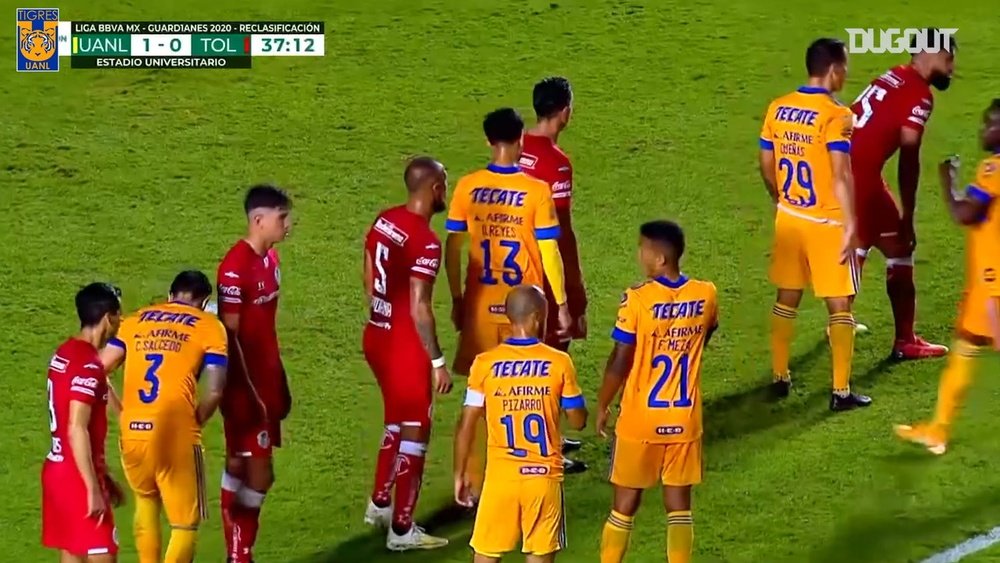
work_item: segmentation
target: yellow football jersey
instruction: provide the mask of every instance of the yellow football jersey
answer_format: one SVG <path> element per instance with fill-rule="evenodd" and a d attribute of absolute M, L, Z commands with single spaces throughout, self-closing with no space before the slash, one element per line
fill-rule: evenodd
<path fill-rule="evenodd" d="M 203 365 L 225 365 L 227 361 L 227 338 L 225 328 L 216 316 L 185 304 L 172 302 L 143 308 L 123 321 L 116 337 L 109 344 L 125 349 L 124 378 L 122 389 L 123 411 L 121 421 L 122 440 L 152 440 L 158 436 L 173 436 L 183 439 L 200 440 L 201 429 L 196 419 L 198 381 Z"/>
<path fill-rule="evenodd" d="M 449 232 L 468 232 L 470 237 L 465 293 L 467 307 L 481 308 L 489 313 L 493 322 L 506 323 L 504 302 L 510 288 L 521 284 L 543 285 L 544 274 L 538 241 L 559 238 L 559 226 L 550 188 L 545 182 L 535 179 L 520 171 L 518 167 L 504 167 L 491 164 L 485 169 L 467 175 L 460 179 L 454 191 L 445 226 Z"/>
<path fill-rule="evenodd" d="M 702 436 L 702 404 L 700 390 L 700 380 L 703 351 L 708 335 L 718 324 L 717 292 L 713 283 L 682 277 L 677 281 L 657 277 L 626 291 L 620 305 L 612 338 L 618 342 L 635 346 L 632 368 L 624 383 L 620 413 L 615 432 L 622 438 L 653 443 L 676 443 L 697 440 Z"/>
<path fill-rule="evenodd" d="M 814 219 L 842 221 L 843 214 L 834 190 L 832 165 L 829 153 L 835 151 L 849 153 L 853 121 L 853 115 L 849 108 L 842 105 L 824 88 L 802 87 L 795 91 L 775 99 L 770 105 L 765 116 L 760 138 L 760 148 L 774 151 L 780 205 L 791 211 Z"/>
<path fill-rule="evenodd" d="M 563 479 L 562 439 L 559 428 L 560 411 L 585 407 L 585 401 L 578 383 L 575 367 L 569 355 L 548 346 L 535 339 L 510 339 L 499 346 L 478 356 L 471 367 L 465 405 L 484 408 L 487 425 L 487 451 L 486 480 L 509 479 L 536 476 Z"/>
<path fill-rule="evenodd" d="M 1000 297 L 1000 282 L 996 279 L 1000 272 L 1000 210 L 994 201 L 1000 194 L 1000 154 L 994 154 L 982 161 L 977 169 L 976 180 L 966 188 L 966 197 L 991 204 L 986 214 L 979 223 L 967 230 L 966 253 L 966 287 L 969 291 L 980 287 L 991 297 Z"/>

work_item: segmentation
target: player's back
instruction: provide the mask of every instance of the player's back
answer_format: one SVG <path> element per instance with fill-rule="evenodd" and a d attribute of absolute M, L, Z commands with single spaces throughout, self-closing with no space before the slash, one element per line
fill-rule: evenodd
<path fill-rule="evenodd" d="M 632 368 L 624 384 L 620 414 L 615 433 L 624 438 L 652 443 L 673 443 L 694 441 L 702 436 L 702 402 L 700 384 L 703 350 L 709 334 L 717 324 L 717 298 L 715 285 L 710 282 L 683 278 L 673 281 L 663 278 L 652 279 L 625 292 L 612 338 L 622 342 L 634 342 L 635 350 Z"/>
<path fill-rule="evenodd" d="M 186 304 L 171 302 L 143 308 L 123 321 L 117 336 L 112 342 L 125 350 L 121 424 L 122 439 L 143 441 L 177 439 L 189 444 L 200 440 L 201 429 L 196 417 L 199 375 L 204 365 L 227 363 L 226 332 L 218 318 L 211 314 Z"/>
<path fill-rule="evenodd" d="M 71 401 L 77 400 L 92 406 L 91 416 L 88 428 L 94 465 L 98 472 L 106 472 L 105 445 L 107 430 L 106 406 L 108 395 L 106 375 L 96 349 L 91 344 L 73 337 L 60 345 L 51 358 L 47 374 L 47 394 L 52 445 L 46 459 L 46 465 L 56 465 L 68 467 L 75 473 L 76 469 L 68 433 Z"/>
<path fill-rule="evenodd" d="M 1000 207 L 995 200 L 1000 197 L 1000 154 L 992 154 L 978 165 L 975 182 L 967 188 L 967 196 L 991 202 L 985 216 L 977 223 L 967 229 L 966 240 L 966 292 L 973 292 L 986 289 L 986 284 L 995 284 L 1000 271 Z M 985 291 L 980 291 L 985 298 Z"/>
<path fill-rule="evenodd" d="M 543 285 L 544 274 L 538 240 L 558 238 L 559 229 L 549 185 L 524 173 L 517 167 L 502 167 L 491 164 L 487 169 L 474 172 L 460 179 L 456 187 L 448 217 L 447 227 L 450 232 L 469 232 L 470 243 L 465 290 L 466 298 L 471 306 L 490 312 L 493 322 L 506 323 L 503 303 L 510 288 L 524 284 Z"/>
<path fill-rule="evenodd" d="M 822 221 L 828 220 L 841 221 L 842 211 L 834 190 L 834 180 L 830 151 L 838 151 L 846 153 L 850 150 L 851 112 L 824 89 L 806 86 L 776 99 L 769 106 L 761 133 L 761 147 L 775 151 L 775 160 L 779 207 L 791 214 Z"/>
<path fill-rule="evenodd" d="M 534 339 L 508 339 L 505 343 L 477 357 L 470 373 L 470 388 L 482 389 L 488 433 L 486 470 L 488 480 L 503 480 L 537 476 L 561 479 L 563 475 L 559 422 L 561 408 L 582 408 L 583 397 L 576 381 L 575 369 L 569 356 Z"/>
<path fill-rule="evenodd" d="M 561 208 L 570 206 L 572 197 L 572 165 L 567 155 L 548 137 L 540 135 L 525 134 L 523 138 L 523 148 L 519 163 L 522 170 L 529 175 L 545 182 L 549 185 L 555 205 Z"/>
<path fill-rule="evenodd" d="M 434 283 L 440 262 L 440 242 L 425 218 L 410 211 L 404 206 L 397 206 L 386 210 L 379 214 L 366 236 L 365 251 L 371 257 L 373 272 L 373 292 L 370 307 L 369 325 L 386 331 L 386 335 L 401 336 L 415 336 L 417 331 L 410 312 L 410 278 L 417 277 Z"/>
<path fill-rule="evenodd" d="M 851 155 L 853 171 L 856 177 L 867 176 L 880 177 L 883 165 L 900 147 L 900 131 L 905 126 L 922 131 L 933 110 L 933 94 L 928 84 L 911 65 L 900 65 L 889 70 L 873 80 L 862 92 L 851 106 L 854 117 L 854 126 Z"/>

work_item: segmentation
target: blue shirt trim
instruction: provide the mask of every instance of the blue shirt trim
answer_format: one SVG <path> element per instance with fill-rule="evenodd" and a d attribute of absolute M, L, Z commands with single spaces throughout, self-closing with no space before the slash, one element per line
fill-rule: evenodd
<path fill-rule="evenodd" d="M 538 241 L 558 239 L 561 233 L 559 224 L 548 227 L 538 228 L 535 229 L 535 236 Z"/>
<path fill-rule="evenodd" d="M 108 344 L 125 350 L 126 346 L 124 342 L 117 337 L 113 337 L 106 343 Z"/>
<path fill-rule="evenodd" d="M 759 138 L 759 145 L 762 150 L 774 150 L 774 145 L 773 141 L 763 138 Z"/>
<path fill-rule="evenodd" d="M 560 407 L 564 410 L 579 409 L 585 408 L 586 402 L 583 394 L 571 397 L 562 397 L 560 401 Z"/>
<path fill-rule="evenodd" d="M 636 335 L 615 326 L 611 334 L 611 338 L 615 341 L 623 344 L 632 345 L 636 345 Z"/>
<path fill-rule="evenodd" d="M 487 166 L 487 170 L 499 174 L 515 174 L 520 172 L 520 169 L 518 165 L 508 166 L 503 166 L 491 163 Z"/>
<path fill-rule="evenodd" d="M 848 153 L 850 152 L 850 141 L 841 140 L 841 141 L 828 142 L 826 146 L 829 151 L 841 152 Z"/>
<path fill-rule="evenodd" d="M 450 219 L 446 219 L 445 227 L 447 231 L 454 232 L 468 232 L 468 226 L 466 221 L 462 220 Z"/>
<path fill-rule="evenodd" d="M 993 196 L 975 184 L 969 184 L 966 188 L 966 195 L 970 198 L 982 203 L 989 203 L 993 200 Z"/>
<path fill-rule="evenodd" d="M 807 86 L 803 86 L 799 88 L 798 87 L 797 92 L 805 94 L 830 94 L 829 90 L 821 87 Z"/>
<path fill-rule="evenodd" d="M 519 338 L 511 337 L 504 342 L 509 345 L 516 346 L 528 346 L 536 344 L 540 342 L 538 338 L 531 337 L 529 338 Z"/>
<path fill-rule="evenodd" d="M 671 280 L 663 276 L 657 277 L 655 279 L 656 282 L 661 284 L 672 289 L 676 289 L 681 287 L 689 280 L 685 275 L 681 274 L 681 276 L 676 280 Z"/>
<path fill-rule="evenodd" d="M 212 365 L 219 366 L 223 366 L 223 367 L 227 365 L 227 356 L 222 354 L 214 353 L 206 353 L 203 360 L 203 366 Z"/>

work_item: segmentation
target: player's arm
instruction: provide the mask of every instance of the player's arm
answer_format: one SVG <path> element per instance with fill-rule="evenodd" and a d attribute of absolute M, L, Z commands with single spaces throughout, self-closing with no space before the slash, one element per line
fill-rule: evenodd
<path fill-rule="evenodd" d="M 994 199 L 990 192 L 974 183 L 966 187 L 964 198 L 956 197 L 959 192 L 957 187 L 958 177 L 958 159 L 953 157 L 946 160 L 939 165 L 939 172 L 943 198 L 953 221 L 961 225 L 973 225 L 979 223 L 985 218 Z"/>
<path fill-rule="evenodd" d="M 578 383 L 576 370 L 572 360 L 567 359 L 568 364 L 566 369 L 564 383 L 560 400 L 560 407 L 564 412 L 571 429 L 576 430 L 581 430 L 585 428 L 588 416 L 585 399 L 581 388 Z"/>
<path fill-rule="evenodd" d="M 842 108 L 842 111 L 835 115 L 827 125 L 825 141 L 830 160 L 834 194 L 842 211 L 845 231 L 853 235 L 856 231 L 855 198 L 850 156 L 851 137 L 853 132 L 853 114 L 848 108 Z"/>
<path fill-rule="evenodd" d="M 912 224 L 914 216 L 920 173 L 920 152 L 923 129 L 903 126 L 900 132 L 900 144 L 897 169 L 902 216 L 902 220 Z"/>
<path fill-rule="evenodd" d="M 550 287 L 557 306 L 561 307 L 566 305 L 567 299 L 563 258 L 559 249 L 559 239 L 561 235 L 560 223 L 556 213 L 556 209 L 551 192 L 547 185 L 534 215 L 533 221 L 534 234 L 537 241 L 545 277 Z"/>
<path fill-rule="evenodd" d="M 412 276 L 409 285 L 411 308 L 410 313 L 415 325 L 422 344 L 429 357 L 436 363 L 444 364 L 444 355 L 440 347 L 436 331 L 436 323 L 433 310 L 433 282 L 421 277 Z"/>
<path fill-rule="evenodd" d="M 205 380 L 203 392 L 196 410 L 196 417 L 199 424 L 204 425 L 216 411 L 222 399 L 227 379 L 227 368 L 224 357 L 220 363 L 216 362 L 210 363 L 207 358 L 201 377 Z"/>
<path fill-rule="evenodd" d="M 602 383 L 598 395 L 598 410 L 603 412 L 608 410 L 620 390 L 632 368 L 635 352 L 635 344 L 616 341 L 606 364 Z"/>
<path fill-rule="evenodd" d="M 91 442 L 89 432 L 89 425 L 92 413 L 92 403 L 71 398 L 69 406 L 69 420 L 67 430 L 75 464 L 89 493 L 99 489 L 100 485 L 91 454 Z"/>
<path fill-rule="evenodd" d="M 373 260 L 371 255 L 366 248 L 364 251 L 363 266 L 363 287 L 366 300 L 365 304 L 366 308 L 371 306 L 374 288 L 374 271 Z"/>
<path fill-rule="evenodd" d="M 445 225 L 448 234 L 445 243 L 445 254 L 444 258 L 446 274 L 453 303 L 460 303 L 462 298 L 462 256 L 464 245 L 468 236 L 468 215 L 466 191 L 464 182 L 460 180 L 454 192 L 449 208 Z M 453 310 L 453 316 L 457 312 Z M 456 320 L 456 325 L 460 322 Z"/>
<path fill-rule="evenodd" d="M 108 389 L 108 405 L 112 412 L 117 416 L 121 414 L 123 410 L 123 405 L 121 399 L 114 386 L 110 375 L 119 368 L 125 360 L 126 354 L 126 344 L 118 337 L 113 337 L 99 353 L 100 359 L 105 371 Z M 123 331 L 120 328 L 119 333 Z"/>
<path fill-rule="evenodd" d="M 230 361 L 236 361 L 242 372 L 250 389 L 262 407 L 263 405 L 256 391 L 238 336 L 241 323 L 240 311 L 243 301 L 243 273 L 239 267 L 224 263 L 220 267 L 218 272 L 219 312 L 219 317 L 226 331 L 228 355 Z"/>
<path fill-rule="evenodd" d="M 719 310 L 717 298 L 717 291 L 713 284 L 712 289 L 712 311 L 707 324 L 708 328 L 706 334 L 705 341 L 705 345 L 708 345 L 712 337 L 717 331 L 719 327 Z"/>
<path fill-rule="evenodd" d="M 759 139 L 759 172 L 773 203 L 777 204 L 779 196 L 777 185 L 776 164 L 774 151 L 773 134 L 769 117 L 772 113 L 769 107 L 764 117 L 763 124 Z"/>
<path fill-rule="evenodd" d="M 468 462 L 475 440 L 476 428 L 480 420 L 485 417 L 485 394 L 484 385 L 485 379 L 477 359 L 470 369 L 468 385 L 459 424 L 454 437 L 453 460 L 453 471 L 455 483 L 455 499 L 458 504 L 464 506 L 472 506 L 473 502 L 469 493 L 470 484 L 466 479 Z"/>

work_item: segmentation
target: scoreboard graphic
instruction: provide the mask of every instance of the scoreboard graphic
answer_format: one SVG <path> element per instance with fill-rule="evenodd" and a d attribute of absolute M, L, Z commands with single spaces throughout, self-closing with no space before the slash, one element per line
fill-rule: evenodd
<path fill-rule="evenodd" d="M 250 69 L 255 57 L 302 56 L 320 57 L 325 55 L 325 22 L 150 22 L 114 21 L 59 21 L 59 10 L 54 8 L 23 8 L 17 10 L 17 71 L 22 72 L 57 72 L 68 56 L 70 69 L 170 68 L 185 69 Z"/>

